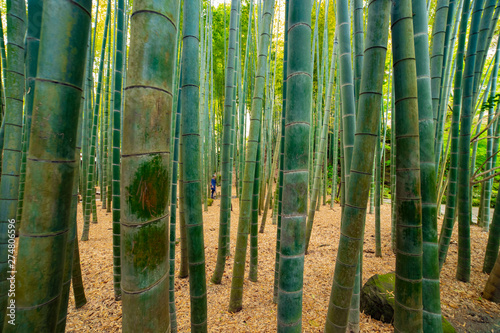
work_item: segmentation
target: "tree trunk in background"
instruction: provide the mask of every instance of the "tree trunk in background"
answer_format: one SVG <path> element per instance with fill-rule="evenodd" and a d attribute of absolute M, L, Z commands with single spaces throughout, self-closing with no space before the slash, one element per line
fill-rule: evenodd
<path fill-rule="evenodd" d="M 222 136 L 221 159 L 222 163 L 221 174 L 221 191 L 220 212 L 219 235 L 217 257 L 217 263 L 211 281 L 216 284 L 220 284 L 225 268 L 226 256 L 229 251 L 228 236 L 230 233 L 229 227 L 231 210 L 231 195 L 230 178 L 232 165 L 230 163 L 231 137 L 232 114 L 233 80 L 236 63 L 235 64 L 236 50 L 236 28 L 238 24 L 238 11 L 240 0 L 231 0 L 230 30 L 229 35 L 229 47 L 226 71 L 225 84 L 226 84 L 225 91 L 224 111 Z"/>
<path fill-rule="evenodd" d="M 280 133 L 281 135 L 279 157 L 279 174 L 277 188 L 277 192 L 278 194 L 276 199 L 277 203 L 277 233 L 276 240 L 274 274 L 273 297 L 273 303 L 277 304 L 278 300 L 279 274 L 281 246 L 281 231 L 282 209 L 283 187 L 283 175 L 284 153 L 284 146 L 285 126 L 287 86 L 288 72 L 287 68 L 288 58 L 288 22 L 290 5 L 289 0 L 285 0 L 285 18 L 284 35 L 283 58 L 283 72 L 282 101 L 281 124 Z"/>
<path fill-rule="evenodd" d="M 448 13 L 450 5 L 450 0 L 438 0 L 436 3 L 436 8 L 432 33 L 432 55 L 430 59 L 431 87 L 433 118 L 433 137 L 437 133 L 436 129 L 438 126 L 438 114 L 440 98 L 440 88 L 442 81 L 443 68 L 445 67 L 447 59 L 444 57 L 445 49 L 445 42 L 447 38 L 446 30 Z M 437 152 L 437 148 L 441 149 L 441 144 L 437 143 L 434 147 L 435 153 L 435 160 L 434 165 L 436 169 L 435 172 L 437 175 L 439 165 L 440 155 L 441 151 Z M 437 140 L 442 140 L 441 135 Z"/>
<path fill-rule="evenodd" d="M 199 105 L 199 30 L 200 2 L 196 0 L 184 0 L 183 15 L 183 33 L 182 63 L 181 67 L 183 68 L 181 86 L 181 134 L 182 138 L 183 178 L 182 186 L 184 191 L 184 215 L 186 227 L 186 238 L 189 267 L 189 275 L 191 319 L 191 332 L 207 332 L 207 304 L 205 258 L 202 207 L 202 178 L 200 154 Z"/>
<path fill-rule="evenodd" d="M 240 213 L 238 223 L 238 232 L 236 242 L 236 248 L 235 252 L 229 309 L 230 312 L 236 312 L 242 310 L 243 286 L 245 264 L 252 205 L 252 198 L 257 158 L 257 151 L 261 129 L 261 124 L 263 104 L 265 75 L 267 68 L 267 59 L 270 40 L 271 40 L 270 29 L 274 8 L 274 1 L 270 0 L 265 0 L 263 6 L 263 11 L 261 21 L 262 27 L 259 40 L 259 54 L 257 62 L 257 69 L 255 75 L 253 96 L 250 120 L 250 126 L 246 150 L 245 167 L 243 182 L 242 194 L 240 202 Z"/>
<path fill-rule="evenodd" d="M 481 14 L 484 0 L 477 0 L 474 3 L 469 34 L 467 52 L 465 58 L 463 77 L 461 118 L 460 122 L 459 157 L 458 182 L 458 220 L 459 224 L 458 251 L 458 257 L 456 278 L 460 281 L 467 282 L 470 280 L 471 261 L 470 228 L 470 223 L 471 193 L 469 173 L 470 168 L 469 164 L 470 150 L 470 134 L 471 130 L 474 106 L 473 95 L 473 79 L 477 45 L 477 38 Z M 468 7 L 465 3 L 469 0 L 465 0 L 464 8 Z"/>
<path fill-rule="evenodd" d="M 181 86 L 179 81 L 178 87 L 177 106 L 175 116 L 175 126 L 174 135 L 172 172 L 170 213 L 169 258 L 169 305 L 171 328 L 171 333 L 177 333 L 177 327 L 176 310 L 175 301 L 175 255 L 177 214 L 176 210 L 177 206 L 177 194 L 179 151 L 179 144 L 181 113 L 181 103 L 180 99 L 181 95 Z M 180 79 L 182 79 L 182 71 L 180 74 Z"/>
<path fill-rule="evenodd" d="M 111 0 L 108 0 L 108 3 L 104 28 L 104 34 L 102 42 L 98 75 L 98 81 L 95 102 L 93 106 L 93 121 L 92 130 L 89 138 L 84 138 L 90 141 L 90 158 L 87 183 L 86 186 L 87 194 L 87 198 L 92 197 L 92 222 L 97 223 L 96 211 L 94 210 L 95 200 L 95 182 L 96 166 L 93 159 L 96 157 L 96 152 L 97 128 L 98 124 L 99 108 L 101 100 L 103 75 L 104 71 L 104 61 L 105 57 L 106 43 L 108 36 L 108 29 L 111 13 Z M 82 236 L 82 240 L 88 240 L 89 236 L 89 220 L 88 218 L 83 221 L 85 223 Z M 88 204 L 84 212 L 88 217 L 91 208 Z M 101 200 L 103 199 L 101 192 Z"/>
<path fill-rule="evenodd" d="M 332 53 L 330 69 L 329 81 L 326 92 L 326 100 L 320 137 L 320 142 L 316 156 L 314 169 L 313 187 L 311 197 L 311 201 L 308 213 L 307 221 L 305 253 L 307 253 L 311 236 L 315 213 L 319 195 L 319 190 L 320 182 L 323 180 L 321 176 L 321 170 L 324 166 L 324 155 L 326 155 L 329 123 L 331 110 L 332 94 L 335 72 L 336 49 L 334 48 Z"/>
<path fill-rule="evenodd" d="M 375 150 L 377 128 L 379 124 L 385 64 L 387 49 L 390 7 L 391 2 L 387 0 L 375 0 L 369 4 L 365 44 L 365 49 L 357 121 L 357 133 L 354 144 L 354 157 L 351 169 L 352 180 L 347 184 L 348 188 L 343 211 L 343 220 L 339 245 L 335 267 L 334 280 L 331 291 L 327 316 L 325 326 L 325 332 L 344 332 L 347 327 L 352 295 L 355 282 L 355 277 L 360 255 L 360 245 L 363 241 L 363 231 L 372 173 Z M 346 102 L 343 98 L 342 103 Z"/>
<path fill-rule="evenodd" d="M 485 189 L 483 209 L 484 211 L 483 223 L 483 227 L 484 231 L 488 232 L 490 225 L 490 211 L 492 188 L 494 178 L 486 181 L 484 185 Z M 490 99 L 494 99 L 496 95 L 497 84 L 497 80 L 499 68 L 500 60 L 500 43 L 497 43 L 497 47 L 494 66 L 492 70 L 491 78 Z M 488 159 L 486 163 L 485 169 L 489 170 L 496 166 L 492 164 L 493 144 L 494 126 L 489 126 L 487 133 L 488 138 L 487 141 L 487 151 L 486 158 Z M 494 103 L 489 107 L 488 114 L 488 123 L 492 122 L 494 115 Z M 487 177 L 493 174 L 493 172 L 491 172 L 484 177 Z"/>
<path fill-rule="evenodd" d="M 112 192 L 113 244 L 113 267 L 114 289 L 115 299 L 120 300 L 122 291 L 121 286 L 122 267 L 121 264 L 121 216 L 121 160 L 120 156 L 121 138 L 122 104 L 122 91 L 126 50 L 127 31 L 125 28 L 125 23 L 124 0 L 117 0 L 116 17 L 116 27 L 114 64 L 113 73 L 114 91 L 112 95 L 113 104 L 112 123 L 113 127 L 112 136 Z"/>
<path fill-rule="evenodd" d="M 457 204 L 457 189 L 459 154 L 459 125 L 461 110 L 462 96 L 462 84 L 463 60 L 467 27 L 467 23 L 470 10 L 470 0 L 464 0 L 461 16 L 459 37 L 456 55 L 457 60 L 454 87 L 453 110 L 451 128 L 451 143 L 449 181 L 447 197 L 447 201 L 444 220 L 439 240 L 439 261 L 441 270 L 446 258 L 455 220 Z"/>

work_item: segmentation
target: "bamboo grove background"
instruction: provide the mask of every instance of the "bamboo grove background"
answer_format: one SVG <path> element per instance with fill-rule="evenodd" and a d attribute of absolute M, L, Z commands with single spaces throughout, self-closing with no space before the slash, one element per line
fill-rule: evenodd
<path fill-rule="evenodd" d="M 342 212 L 341 231 L 324 332 L 360 331 L 359 302 L 365 214 L 376 214 L 376 256 L 381 256 L 380 205 L 390 199 L 392 220 L 392 250 L 396 253 L 395 330 L 403 332 L 441 332 L 439 272 L 446 258 L 454 223 L 458 221 L 459 243 L 456 279 L 469 282 L 471 261 L 470 224 L 476 223 L 488 232 L 483 271 L 490 274 L 483 297 L 500 301 L 500 221 L 497 158 L 500 134 L 500 96 L 498 92 L 500 0 L 254 0 L 155 0 L 8 0 L 2 1 L 0 108 L 0 327 L 5 331 L 64 331 L 71 284 L 77 308 L 86 303 L 77 242 L 87 240 L 99 208 L 112 213 L 114 292 L 123 305 L 123 331 L 176 332 L 174 279 L 189 277 L 192 332 L 207 332 L 207 280 L 220 285 L 228 260 L 234 259 L 228 311 L 244 311 L 245 258 L 250 256 L 249 280 L 258 281 L 258 234 L 277 227 L 274 294 L 278 332 L 301 332 L 303 267 L 314 228 L 314 216 L 319 207 L 340 205 Z M 220 190 L 220 221 L 217 263 L 204 262 L 203 213 L 212 202 L 209 184 L 214 174 Z M 8 325 L 9 277 L 15 267 L 17 326 Z M 230 226 L 231 198 L 235 193 L 240 202 L 238 225 Z M 13 231 L 19 238 L 16 264 L 9 261 L 14 254 L 9 238 Z M 230 254 L 229 228 L 238 229 L 235 253 Z M 76 228 L 77 206 L 81 200 L 84 223 L 83 231 Z M 175 268 L 175 243 L 180 237 L 181 265 Z M 215 265 L 214 275 L 206 276 L 205 265 Z M 437 226 L 442 204 L 445 208 L 442 225 Z M 273 226 L 264 225 L 271 209 Z M 472 207 L 478 207 L 478 217 L 472 220 Z"/>

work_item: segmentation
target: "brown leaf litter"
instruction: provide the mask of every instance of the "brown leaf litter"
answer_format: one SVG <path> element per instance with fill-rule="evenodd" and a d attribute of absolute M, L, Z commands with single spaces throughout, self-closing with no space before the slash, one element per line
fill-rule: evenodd
<path fill-rule="evenodd" d="M 208 298 L 208 326 L 210 332 L 275 332 L 277 307 L 273 302 L 273 288 L 276 228 L 269 214 L 264 235 L 259 233 L 259 262 L 258 283 L 245 280 L 242 311 L 232 314 L 227 311 L 228 307 L 239 209 L 237 199 L 232 199 L 233 209 L 231 216 L 231 255 L 227 260 L 226 270 L 221 285 L 214 285 L 209 281 L 216 263 L 220 199 L 217 199 L 204 215 L 205 246 Z M 67 332 L 121 332 L 121 301 L 114 301 L 112 266 L 112 215 L 98 208 L 98 224 L 91 224 L 89 241 L 80 242 L 83 280 L 88 303 L 80 309 L 75 309 L 72 293 L 70 299 L 67 327 Z M 304 332 L 322 332 L 327 311 L 340 230 L 340 207 L 336 204 L 334 210 L 324 205 L 316 214 L 309 253 L 305 261 L 302 328 Z M 455 278 L 457 255 L 457 224 L 455 226 L 447 261 L 442 269 L 441 284 L 442 312 L 460 332 L 469 331 L 468 327 L 475 318 L 488 317 L 498 322 L 500 317 L 500 305 L 481 299 L 481 293 L 488 276 L 481 272 L 488 235 L 478 227 L 471 227 L 472 262 L 471 282 L 467 283 L 458 282 Z M 391 229 L 390 204 L 385 203 L 381 208 L 382 258 L 375 258 L 374 214 L 367 214 L 363 263 L 363 284 L 374 274 L 384 274 L 395 270 L 395 257 L 391 249 L 390 240 Z M 176 279 L 175 286 L 178 332 L 190 332 L 190 312 L 188 279 Z M 373 319 L 361 313 L 360 326 L 362 332 L 393 332 L 392 326 Z M 78 229 L 80 233 L 84 225 L 79 204 Z M 176 245 L 176 270 L 180 262 L 180 244 Z M 247 251 L 247 275 L 249 262 Z"/>

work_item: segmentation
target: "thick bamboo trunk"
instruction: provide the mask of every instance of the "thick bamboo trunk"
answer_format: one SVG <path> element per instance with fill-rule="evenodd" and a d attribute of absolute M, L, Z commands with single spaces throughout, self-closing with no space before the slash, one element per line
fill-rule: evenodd
<path fill-rule="evenodd" d="M 282 332 L 300 332 L 302 327 L 302 305 L 306 223 L 308 202 L 309 153 L 308 153 L 312 89 L 311 56 L 310 48 L 311 34 L 311 17 L 312 1 L 296 0 L 290 0 L 289 5 L 287 58 L 287 104 L 284 131 L 283 192 L 282 199 L 281 240 L 279 271 L 277 321 L 277 331 Z"/>
<path fill-rule="evenodd" d="M 428 14 L 425 0 L 413 0 L 412 4 L 416 66 L 418 98 L 418 113 L 419 135 L 421 194 L 423 255 L 422 274 L 423 332 L 442 332 L 442 322 L 441 313 L 437 229 L 437 203 L 436 172 L 434 150 L 434 112 L 432 96 L 428 31 Z"/>
<path fill-rule="evenodd" d="M 419 129 L 419 110 L 413 22 L 412 1 L 402 0 L 397 2 L 392 11 L 392 43 L 394 67 L 393 67 L 395 90 L 396 142 L 398 149 L 396 160 L 396 262 L 395 301 L 394 320 L 395 331 L 402 332 L 419 332 L 423 331 L 422 290 L 422 267 L 423 263 L 422 224 L 421 183 Z"/>
<path fill-rule="evenodd" d="M 500 256 L 497 256 L 496 262 L 491 272 L 483 292 L 483 297 L 488 300 L 492 301 L 496 303 L 500 303 Z"/>
<path fill-rule="evenodd" d="M 123 332 L 135 331 L 139 327 L 146 331 L 164 332 L 170 329 L 168 289 L 169 264 L 168 227 L 168 206 L 170 194 L 170 147 L 174 57 L 165 57 L 164 54 L 173 54 L 177 43 L 176 38 L 178 1 L 135 1 L 131 17 L 128 79 L 124 92 L 123 132 L 120 193 L 121 217 L 121 247 L 123 320 L 122 321 Z M 115 106 L 122 100 L 115 97 Z"/>
<path fill-rule="evenodd" d="M 85 66 L 86 49 L 90 25 L 91 0 L 83 1 L 77 5 L 71 1 L 48 0 L 43 3 L 44 9 L 41 33 L 37 75 L 33 102 L 36 106 L 32 121 L 31 142 L 27 158 L 27 167 L 25 196 L 26 202 L 23 213 L 24 221 L 19 232 L 19 249 L 16 262 L 15 325 L 10 324 L 5 320 L 3 332 L 35 331 L 52 332 L 56 330 L 64 280 L 68 278 L 69 268 L 64 262 L 70 229 L 75 226 L 71 218 L 71 206 L 75 204 L 72 196 L 76 167 L 75 156 L 79 115 Z M 8 234 L 13 236 L 14 225 L 10 224 Z M 24 12 L 24 1 L 16 8 Z"/>

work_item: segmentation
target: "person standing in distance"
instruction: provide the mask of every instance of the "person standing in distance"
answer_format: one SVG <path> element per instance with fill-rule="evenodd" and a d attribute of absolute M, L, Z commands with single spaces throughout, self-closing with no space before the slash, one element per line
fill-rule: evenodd
<path fill-rule="evenodd" d="M 216 185 L 216 174 L 214 174 L 211 180 L 211 199 L 215 199 Z"/>

